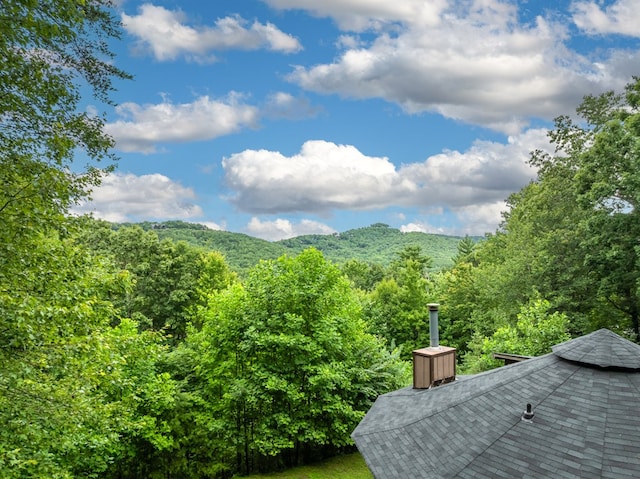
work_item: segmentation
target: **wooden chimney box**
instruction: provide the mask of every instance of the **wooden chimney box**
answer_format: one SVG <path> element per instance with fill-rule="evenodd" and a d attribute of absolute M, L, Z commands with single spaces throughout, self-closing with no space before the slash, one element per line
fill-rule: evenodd
<path fill-rule="evenodd" d="M 413 351 L 413 387 L 416 389 L 424 389 L 455 380 L 455 370 L 456 364 L 455 353 L 456 349 L 451 347 L 441 346 L 418 349 Z"/>

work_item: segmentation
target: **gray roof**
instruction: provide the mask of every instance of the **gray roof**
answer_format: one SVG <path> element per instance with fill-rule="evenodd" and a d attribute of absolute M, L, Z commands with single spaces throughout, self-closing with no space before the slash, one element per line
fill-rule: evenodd
<path fill-rule="evenodd" d="M 625 369 L 640 369 L 640 345 L 631 342 L 606 329 L 602 329 L 575 340 L 571 340 L 552 347 L 552 351 L 561 358 L 602 367 L 615 367 Z"/>
<path fill-rule="evenodd" d="M 640 477 L 640 416 L 638 408 L 640 395 L 640 347 L 606 330 L 601 330 L 556 346 L 550 354 L 500 368 L 427 390 L 402 389 L 380 396 L 351 436 L 377 479 L 398 478 L 621 478 Z M 531 421 L 522 420 L 522 414 L 528 403 L 532 405 L 534 416 Z"/>

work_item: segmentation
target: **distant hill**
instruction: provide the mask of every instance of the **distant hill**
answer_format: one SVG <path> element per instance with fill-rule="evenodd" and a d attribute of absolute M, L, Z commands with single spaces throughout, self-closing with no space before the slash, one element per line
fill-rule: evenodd
<path fill-rule="evenodd" d="M 433 259 L 433 270 L 438 270 L 451 265 L 461 237 L 414 232 L 404 233 L 385 224 L 379 223 L 366 227 L 328 235 L 306 235 L 279 241 L 271 242 L 239 233 L 210 230 L 201 225 L 177 221 L 170 221 L 161 223 L 136 223 L 144 229 L 156 231 L 160 238 L 185 241 L 190 244 L 221 252 L 225 257 L 231 268 L 243 273 L 263 259 L 274 259 L 286 254 L 293 256 L 310 247 L 314 247 L 322 252 L 326 258 L 336 263 L 342 263 L 350 259 L 357 259 L 386 266 L 397 257 L 397 253 L 409 245 L 417 245 L 422 248 L 422 252 Z"/>
<path fill-rule="evenodd" d="M 408 245 L 417 245 L 422 248 L 422 252 L 433 259 L 433 269 L 441 269 L 452 264 L 452 258 L 457 254 L 457 246 L 461 238 L 457 237 L 416 232 L 404 233 L 381 222 L 367 227 L 349 230 L 342 233 L 330 235 L 307 235 L 279 241 L 278 243 L 283 245 L 293 252 L 301 251 L 306 248 L 312 246 L 323 252 L 326 258 L 338 263 L 344 262 L 350 259 L 357 259 L 376 263 L 387 266 L 392 260 L 397 259 L 397 254 Z"/>

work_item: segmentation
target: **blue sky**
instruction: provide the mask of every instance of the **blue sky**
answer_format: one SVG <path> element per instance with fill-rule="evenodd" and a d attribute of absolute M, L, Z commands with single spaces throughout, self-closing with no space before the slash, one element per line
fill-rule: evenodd
<path fill-rule="evenodd" d="M 640 70 L 640 4 L 637 0 L 513 1 L 487 0 L 196 0 L 143 2 L 122 0 L 114 7 L 125 28 L 122 41 L 113 44 L 117 65 L 132 74 L 135 80 L 118 82 L 114 108 L 91 104 L 87 108 L 106 112 L 107 132 L 115 138 L 118 167 L 76 212 L 92 212 L 96 217 L 119 222 L 182 220 L 272 240 L 306 234 L 328 234 L 381 222 L 406 231 L 478 236 L 497 229 L 506 198 L 536 176 L 527 162 L 531 150 L 548 148 L 546 132 L 555 116 L 572 113 L 584 95 L 622 89 Z"/>

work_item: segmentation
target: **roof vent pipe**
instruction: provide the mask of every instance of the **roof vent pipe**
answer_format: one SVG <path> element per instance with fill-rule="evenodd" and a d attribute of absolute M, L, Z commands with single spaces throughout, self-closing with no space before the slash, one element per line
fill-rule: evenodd
<path fill-rule="evenodd" d="M 435 348 L 439 348 L 439 342 L 438 319 L 438 314 L 439 304 L 435 303 L 428 304 L 429 314 L 430 336 L 430 347 Z"/>

